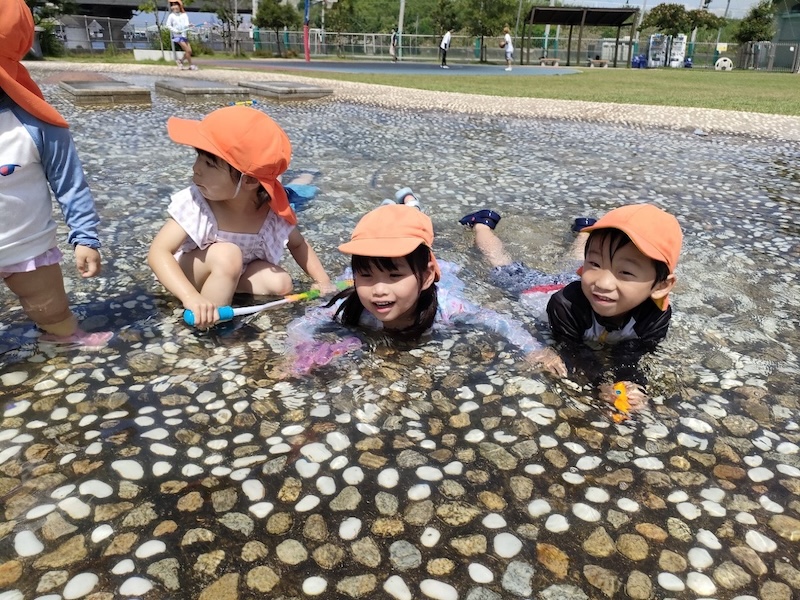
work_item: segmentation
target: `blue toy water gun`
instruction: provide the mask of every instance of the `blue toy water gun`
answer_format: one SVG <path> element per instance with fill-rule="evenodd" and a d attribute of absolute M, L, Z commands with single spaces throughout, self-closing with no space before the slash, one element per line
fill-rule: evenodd
<path fill-rule="evenodd" d="M 229 106 L 253 106 L 258 104 L 258 101 L 254 99 L 250 100 L 247 100 L 231 102 L 230 101 Z"/>

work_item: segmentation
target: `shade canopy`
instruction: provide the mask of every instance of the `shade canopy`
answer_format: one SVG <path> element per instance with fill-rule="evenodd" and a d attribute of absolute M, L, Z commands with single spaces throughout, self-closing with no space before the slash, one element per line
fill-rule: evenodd
<path fill-rule="evenodd" d="M 584 26 L 607 26 L 620 27 L 634 23 L 630 19 L 638 14 L 639 8 L 596 8 L 563 6 L 559 7 L 549 7 L 533 6 L 526 19 L 526 23 L 531 24 L 580 26 L 582 22 Z"/>

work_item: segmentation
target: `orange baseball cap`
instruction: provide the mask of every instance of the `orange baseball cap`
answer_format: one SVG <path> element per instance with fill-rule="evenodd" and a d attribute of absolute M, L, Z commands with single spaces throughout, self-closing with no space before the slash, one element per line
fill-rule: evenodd
<path fill-rule="evenodd" d="M 0 0 L 0 88 L 22 109 L 41 120 L 53 125 L 66 128 L 68 124 L 55 108 L 45 101 L 42 93 L 24 66 L 20 62 L 33 45 L 34 35 L 34 24 L 31 12 L 24 0 Z"/>
<path fill-rule="evenodd" d="M 268 192 L 271 198 L 270 209 L 291 224 L 297 224 L 297 218 L 290 206 L 286 192 L 277 178 L 288 168 L 291 157 L 291 143 L 285 132 L 269 116 L 257 109 L 238 105 L 218 109 L 208 114 L 200 121 L 171 117 L 167 123 L 168 134 L 173 141 L 206 151 L 219 157 L 244 174 L 256 178 Z"/>
<path fill-rule="evenodd" d="M 430 254 L 434 269 L 436 282 L 440 279 L 441 272 L 432 250 L 434 235 L 431 219 L 416 208 L 398 204 L 382 205 L 368 213 L 358 222 L 352 234 L 350 241 L 337 247 L 342 253 L 362 256 L 395 258 L 407 256 L 423 243 L 430 249 Z"/>
<path fill-rule="evenodd" d="M 185 11 L 182 0 L 168 0 L 168 4 L 170 5 L 174 4 L 178 4 L 181 12 L 185 12 Z"/>

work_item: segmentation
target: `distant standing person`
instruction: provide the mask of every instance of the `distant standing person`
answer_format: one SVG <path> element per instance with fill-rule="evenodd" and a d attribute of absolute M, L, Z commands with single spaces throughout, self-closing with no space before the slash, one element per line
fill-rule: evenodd
<path fill-rule="evenodd" d="M 503 31 L 504 35 L 504 39 L 501 45 L 505 51 L 505 58 L 507 65 L 505 71 L 512 71 L 513 53 L 514 49 L 509 27 L 505 26 Z"/>
<path fill-rule="evenodd" d="M 197 70 L 197 66 L 192 64 L 192 49 L 187 36 L 187 32 L 191 27 L 189 20 L 184 8 L 182 0 L 170 0 L 169 4 L 171 12 L 167 18 L 165 25 L 172 34 L 171 40 L 183 50 L 184 54 L 184 59 L 176 59 L 176 63 L 182 71 L 184 68 L 184 60 L 188 65 L 189 70 Z"/>
<path fill-rule="evenodd" d="M 451 31 L 449 28 L 445 33 L 440 44 L 441 54 L 442 58 L 441 63 L 441 68 L 447 69 L 449 68 L 446 63 L 446 58 L 447 52 L 449 48 L 451 40 Z"/>
<path fill-rule="evenodd" d="M 392 31 L 390 44 L 389 53 L 392 58 L 392 62 L 397 62 L 397 54 L 398 34 L 397 30 L 393 28 Z"/>

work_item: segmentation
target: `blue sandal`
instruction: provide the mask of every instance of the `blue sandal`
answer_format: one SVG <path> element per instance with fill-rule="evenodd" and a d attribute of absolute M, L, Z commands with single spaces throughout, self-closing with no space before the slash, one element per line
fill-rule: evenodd
<path fill-rule="evenodd" d="M 596 223 L 596 219 L 585 217 L 580 217 L 575 219 L 571 229 L 572 233 L 578 233 L 582 231 L 582 229 L 593 225 Z"/>
<path fill-rule="evenodd" d="M 492 210 L 488 209 L 484 209 L 465 216 L 459 220 L 460 224 L 472 227 L 476 224 L 483 224 L 494 230 L 501 218 L 499 214 Z"/>

